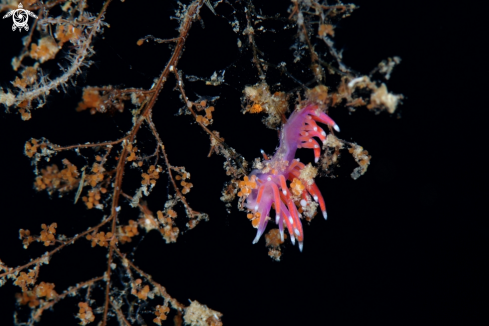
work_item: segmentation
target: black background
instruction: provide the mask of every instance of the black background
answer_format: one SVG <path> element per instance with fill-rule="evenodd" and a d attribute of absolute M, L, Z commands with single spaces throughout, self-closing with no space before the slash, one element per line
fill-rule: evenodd
<path fill-rule="evenodd" d="M 386 57 L 400 56 L 403 60 L 387 83 L 389 90 L 406 96 L 396 115 L 376 114 L 361 108 L 351 115 L 344 106 L 329 110 L 331 116 L 341 128 L 340 138 L 361 144 L 373 157 L 367 173 L 355 182 L 349 175 L 355 166 L 352 158 L 344 154 L 334 177 L 317 180 L 328 207 L 328 222 L 318 217 L 305 227 L 304 252 L 286 243 L 281 263 L 269 259 L 263 240 L 252 246 L 255 230 L 234 202 L 230 215 L 219 198 L 226 178 L 219 155 L 207 158 L 209 138 L 188 116 L 173 116 L 182 106 L 171 77 L 154 110 L 154 118 L 173 165 L 185 165 L 195 186 L 187 197 L 193 209 L 208 213 L 211 221 L 202 223 L 169 245 L 154 231 L 136 239 L 135 262 L 180 301 L 197 300 L 224 314 L 225 325 L 282 325 L 445 324 L 450 321 L 466 325 L 487 324 L 487 229 L 482 222 L 487 213 L 477 207 L 486 200 L 482 169 L 477 169 L 485 146 L 474 144 L 484 134 L 483 105 L 471 103 L 483 98 L 486 69 L 479 65 L 482 54 L 480 48 L 486 39 L 477 7 L 466 5 L 452 6 L 442 3 L 417 4 L 387 1 L 354 1 L 361 7 L 335 27 L 337 48 L 344 50 L 344 64 L 365 75 Z M 132 127 L 129 113 L 102 116 L 74 112 L 84 84 L 149 88 L 166 64 L 170 53 L 168 46 L 148 43 L 138 48 L 136 40 L 148 34 L 163 38 L 176 37 L 177 22 L 168 20 L 177 6 L 175 2 L 114 2 L 110 6 L 105 20 L 112 26 L 94 41 L 94 64 L 65 92 L 53 93 L 45 107 L 34 112 L 32 119 L 24 123 L 18 115 L 4 113 L 0 116 L 1 150 L 1 197 L 0 260 L 14 267 L 42 254 L 47 249 L 38 243 L 25 251 L 17 237 L 20 227 L 39 234 L 41 223 L 58 222 L 58 233 L 72 236 L 99 222 L 103 213 L 85 209 L 83 202 L 73 206 L 73 193 L 60 198 L 33 190 L 34 175 L 29 160 L 22 152 L 27 139 L 44 137 L 60 145 L 117 139 Z M 249 161 L 259 156 L 260 148 L 272 155 L 278 143 L 276 131 L 265 128 L 258 116 L 241 114 L 242 88 L 259 81 L 248 50 L 238 51 L 237 36 L 246 45 L 245 36 L 234 34 L 228 22 L 230 7 L 222 3 L 217 9 L 217 18 L 204 6 L 201 15 L 206 28 L 195 22 L 178 68 L 188 75 L 209 77 L 214 71 L 227 68 L 226 83 L 219 88 L 186 81 L 187 96 L 221 96 L 215 105 L 213 129 Z M 58 293 L 78 282 L 101 275 L 105 270 L 105 248 L 92 248 L 86 240 L 55 255 L 49 265 L 41 268 L 40 281 L 55 283 Z M 5 88 L 15 77 L 9 60 L 20 51 L 22 33 L 10 31 L 10 21 L 2 20 L 1 86 Z M 270 62 L 290 61 L 290 32 L 257 34 L 257 44 Z M 74 324 L 78 299 L 70 299 L 43 315 L 42 325 Z M 0 289 L 2 326 L 11 324 L 17 289 L 9 283 Z M 147 202 L 153 211 L 161 210 L 167 194 L 166 180 L 161 180 Z M 288 1 L 255 4 L 265 15 L 278 12 L 287 17 Z M 288 91 L 298 85 L 272 71 L 266 80 L 278 90 Z M 121 220 L 136 219 L 139 213 L 123 203 Z M 312 161 L 312 154 L 306 151 L 300 156 Z M 146 144 L 141 134 L 138 146 Z M 130 251 L 132 246 L 121 246 L 122 250 Z M 146 141 L 148 152 L 154 143 Z"/>

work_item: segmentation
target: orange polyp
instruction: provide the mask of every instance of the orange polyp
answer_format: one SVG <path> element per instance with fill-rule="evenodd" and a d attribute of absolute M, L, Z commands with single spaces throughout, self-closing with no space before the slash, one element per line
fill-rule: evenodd
<path fill-rule="evenodd" d="M 253 227 L 257 228 L 259 224 L 260 220 L 259 218 L 256 218 L 252 220 L 252 223 Z"/>
<path fill-rule="evenodd" d="M 291 189 L 292 193 L 297 196 L 301 194 L 303 191 L 305 187 L 300 180 L 301 179 L 295 178 L 294 178 L 292 183 L 291 184 Z"/>
<path fill-rule="evenodd" d="M 258 113 L 262 111 L 263 111 L 263 110 L 262 106 L 258 104 L 254 104 L 250 109 L 250 113 Z"/>
<path fill-rule="evenodd" d="M 214 107 L 212 106 L 209 107 L 205 109 L 206 114 L 206 118 L 208 119 L 212 119 L 212 113 L 210 113 L 214 111 Z"/>

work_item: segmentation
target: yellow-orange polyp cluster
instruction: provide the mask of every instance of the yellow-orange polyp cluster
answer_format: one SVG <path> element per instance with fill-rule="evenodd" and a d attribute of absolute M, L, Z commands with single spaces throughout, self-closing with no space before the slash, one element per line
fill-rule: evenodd
<path fill-rule="evenodd" d="M 238 192 L 238 196 L 240 197 L 247 196 L 251 193 L 252 189 L 256 189 L 257 188 L 256 177 L 257 176 L 253 175 L 250 180 L 248 176 L 244 177 L 243 181 L 239 182 L 240 191 Z"/>

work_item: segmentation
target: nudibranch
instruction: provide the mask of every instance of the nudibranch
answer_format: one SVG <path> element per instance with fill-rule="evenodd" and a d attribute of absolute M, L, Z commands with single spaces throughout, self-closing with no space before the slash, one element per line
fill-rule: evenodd
<path fill-rule="evenodd" d="M 321 153 L 321 147 L 315 138 L 320 139 L 324 145 L 327 137 L 326 133 L 317 123 L 325 124 L 339 132 L 339 126 L 314 103 L 310 103 L 305 106 L 294 111 L 282 128 L 280 135 L 280 144 L 273 157 L 269 158 L 262 152 L 265 159 L 259 168 L 255 169 L 240 182 L 241 191 L 239 195 L 246 197 L 245 207 L 251 212 L 247 216 L 252 219 L 253 225 L 258 229 L 253 243 L 257 243 L 264 232 L 268 222 L 271 208 L 275 208 L 275 223 L 278 225 L 282 241 L 284 237 L 284 223 L 287 228 L 293 245 L 298 240 L 299 248 L 302 252 L 304 237 L 300 214 L 297 207 L 304 208 L 311 203 L 311 197 L 318 203 L 323 215 L 327 219 L 325 202 L 313 178 L 315 174 L 311 177 L 305 177 L 308 168 L 316 171 L 310 164 L 306 166 L 294 157 L 298 148 L 309 148 L 314 150 L 315 164 L 319 161 Z M 290 190 L 287 181 L 291 181 Z"/>

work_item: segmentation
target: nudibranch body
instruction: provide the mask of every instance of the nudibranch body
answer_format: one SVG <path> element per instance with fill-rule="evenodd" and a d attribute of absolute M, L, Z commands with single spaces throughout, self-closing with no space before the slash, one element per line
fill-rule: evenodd
<path fill-rule="evenodd" d="M 284 238 L 284 223 L 288 230 L 293 244 L 298 240 L 300 250 L 302 251 L 304 235 L 300 219 L 301 215 L 296 207 L 296 203 L 304 209 L 311 201 L 311 197 L 318 203 L 325 219 L 327 218 L 325 202 L 313 178 L 315 174 L 311 177 L 307 178 L 307 166 L 295 159 L 295 155 L 298 148 L 309 148 L 314 150 L 315 162 L 317 163 L 321 154 L 321 147 L 314 137 L 325 143 L 327 135 L 317 122 L 328 125 L 339 132 L 339 126 L 315 104 L 309 104 L 301 109 L 295 110 L 284 125 L 280 134 L 280 144 L 275 154 L 270 158 L 265 157 L 261 167 L 252 171 L 240 184 L 242 190 L 240 195 L 246 195 L 246 206 L 252 213 L 247 215 L 253 219 L 253 224 L 258 230 L 253 243 L 257 242 L 264 232 L 269 219 L 269 215 L 272 205 L 276 212 L 275 221 L 279 228 L 282 242 Z M 287 185 L 287 179 L 291 182 L 291 190 Z"/>

